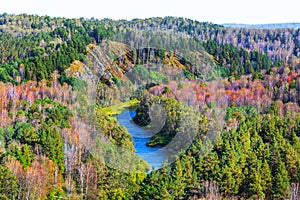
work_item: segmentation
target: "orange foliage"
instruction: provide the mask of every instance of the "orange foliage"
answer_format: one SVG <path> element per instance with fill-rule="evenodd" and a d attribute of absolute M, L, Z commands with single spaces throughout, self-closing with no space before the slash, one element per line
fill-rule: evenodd
<path fill-rule="evenodd" d="M 66 84 L 62 85 L 58 84 L 56 79 L 54 80 L 51 87 L 47 86 L 45 81 L 38 82 L 34 81 L 29 81 L 25 83 L 18 85 L 14 85 L 10 83 L 4 83 L 0 82 L 0 128 L 11 124 L 15 119 L 17 110 L 26 110 L 28 109 L 22 101 L 26 101 L 30 104 L 33 104 L 34 101 L 38 99 L 43 99 L 47 97 L 50 99 L 71 107 L 70 102 L 73 102 L 74 95 L 72 95 L 72 87 Z M 12 115 L 9 115 L 9 111 L 11 111 Z"/>
<path fill-rule="evenodd" d="M 15 159 L 11 157 L 6 159 L 5 165 L 9 167 L 12 172 L 18 180 L 20 188 L 19 189 L 19 199 L 44 199 L 54 186 L 56 184 L 55 182 L 54 163 L 45 156 L 41 155 L 36 157 L 36 158 L 33 162 L 31 167 L 26 167 L 28 168 L 23 169 L 21 163 Z"/>

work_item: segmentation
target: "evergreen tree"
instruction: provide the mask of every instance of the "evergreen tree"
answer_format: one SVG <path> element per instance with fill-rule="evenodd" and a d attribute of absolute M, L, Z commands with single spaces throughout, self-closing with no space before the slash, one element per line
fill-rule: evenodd
<path fill-rule="evenodd" d="M 286 169 L 285 164 L 281 161 L 279 161 L 274 170 L 273 177 L 274 177 L 273 182 L 273 190 L 272 188 L 274 198 L 284 199 L 286 196 L 288 194 L 290 185 L 289 180 L 288 173 Z"/>
<path fill-rule="evenodd" d="M 14 199 L 17 197 L 18 189 L 18 184 L 17 179 L 12 173 L 8 167 L 0 165 L 0 198 L 3 199 Z"/>

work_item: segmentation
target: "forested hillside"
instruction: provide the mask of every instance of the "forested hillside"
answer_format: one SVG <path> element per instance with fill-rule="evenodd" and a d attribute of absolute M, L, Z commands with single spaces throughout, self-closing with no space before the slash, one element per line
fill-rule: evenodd
<path fill-rule="evenodd" d="M 31 15 L 11 15 L 5 13 L 0 16 L 0 199 L 214 199 L 300 199 L 300 165 L 300 28 L 236 28 L 172 17 L 126 20 L 73 19 Z M 157 132 L 146 144 L 152 147 L 166 147 L 169 152 L 179 152 L 176 158 L 170 156 L 161 169 L 151 170 L 148 163 L 136 155 L 133 138 L 125 127 L 121 126 L 115 116 L 129 107 L 137 111 L 131 122 L 150 129 L 164 115 L 165 121 Z M 156 109 L 156 120 L 150 113 L 155 105 L 159 105 L 163 110 Z M 182 141 L 187 144 L 180 147 Z"/>
<path fill-rule="evenodd" d="M 294 29 L 300 28 L 300 23 L 279 23 L 263 24 L 241 24 L 230 23 L 226 24 L 221 24 L 226 27 L 241 28 L 262 28 L 266 29 L 281 28 L 296 28 Z"/>

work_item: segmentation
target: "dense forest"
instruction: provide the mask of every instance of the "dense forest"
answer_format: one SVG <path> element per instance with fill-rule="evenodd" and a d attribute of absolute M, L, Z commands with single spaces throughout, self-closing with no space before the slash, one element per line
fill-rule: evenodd
<path fill-rule="evenodd" d="M 0 18 L 0 199 L 192 199 L 290 199 L 295 200 L 300 198 L 300 70 L 300 29 L 296 27 L 287 28 L 283 27 L 233 27 L 173 17 L 126 20 L 73 19 L 31 15 L 12 15 L 4 13 Z M 115 115 L 129 107 L 137 111 L 132 123 L 151 129 L 154 123 L 161 124 L 160 130 L 146 143 L 150 147 L 165 147 L 170 151 L 178 151 L 176 158 L 169 156 L 160 169 L 150 169 L 149 164 L 135 154 L 133 138 L 125 127 L 121 126 Z M 153 117 L 151 113 L 156 104 L 164 109 L 156 109 Z M 165 124 L 158 123 L 161 116 L 165 116 Z"/>
<path fill-rule="evenodd" d="M 243 28 L 241 27 L 248 28 L 260 28 L 265 29 L 282 28 L 298 28 L 300 27 L 300 23 L 299 23 L 293 22 L 295 23 L 278 23 L 262 24 L 240 24 L 232 23 L 222 24 L 223 26 L 228 27 Z"/>

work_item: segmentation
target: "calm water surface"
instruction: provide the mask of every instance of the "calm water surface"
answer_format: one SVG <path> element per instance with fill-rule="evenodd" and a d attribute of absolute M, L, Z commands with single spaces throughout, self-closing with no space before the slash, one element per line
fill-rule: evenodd
<path fill-rule="evenodd" d="M 139 126 L 132 122 L 131 120 L 135 115 L 136 114 L 135 110 L 125 110 L 120 114 L 116 116 L 120 124 L 126 127 L 129 133 L 133 136 L 134 146 L 136 150 L 136 155 L 148 162 L 152 170 L 153 168 L 156 169 L 162 168 L 161 167 L 165 157 L 163 151 L 161 151 L 161 148 L 155 147 L 147 147 L 146 144 L 151 138 L 154 134 L 152 133 L 147 132 L 145 128 Z"/>

